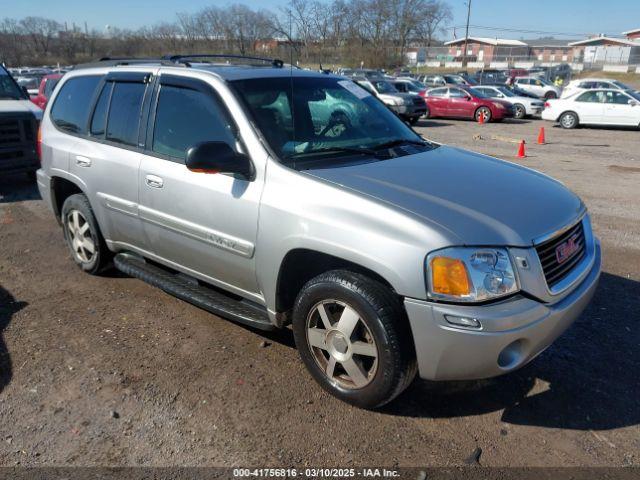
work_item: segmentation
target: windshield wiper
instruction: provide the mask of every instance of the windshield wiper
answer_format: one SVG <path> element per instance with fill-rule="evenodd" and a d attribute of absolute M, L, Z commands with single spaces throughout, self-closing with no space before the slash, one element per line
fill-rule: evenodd
<path fill-rule="evenodd" d="M 303 156 L 307 156 L 316 154 L 331 153 L 350 153 L 374 156 L 379 157 L 381 156 L 380 153 L 373 149 L 368 148 L 354 147 L 328 147 L 324 148 L 302 152 L 293 153 L 286 156 L 286 158 L 297 158 Z"/>
<path fill-rule="evenodd" d="M 419 140 L 403 139 L 394 139 L 371 147 L 373 151 L 389 148 L 395 147 L 396 146 L 410 144 L 408 145 L 427 146 L 433 146 L 428 142 Z"/>

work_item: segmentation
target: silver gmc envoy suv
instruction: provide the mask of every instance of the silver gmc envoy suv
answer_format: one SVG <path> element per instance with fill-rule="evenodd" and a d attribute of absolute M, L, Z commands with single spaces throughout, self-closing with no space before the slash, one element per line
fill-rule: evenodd
<path fill-rule="evenodd" d="M 72 257 L 81 269 L 93 275 L 109 265 L 213 313 L 264 330 L 291 326 L 302 360 L 317 382 L 336 397 L 364 408 L 374 408 L 392 400 L 418 376 L 431 380 L 479 379 L 514 371 L 541 353 L 579 316 L 594 294 L 601 267 L 601 254 L 584 203 L 561 183 L 538 172 L 511 163 L 425 140 L 367 91 L 344 77 L 295 69 L 279 61 L 206 55 L 144 60 L 104 60 L 69 71 L 59 83 L 41 122 L 42 167 L 37 173 L 39 191 L 60 222 Z"/>

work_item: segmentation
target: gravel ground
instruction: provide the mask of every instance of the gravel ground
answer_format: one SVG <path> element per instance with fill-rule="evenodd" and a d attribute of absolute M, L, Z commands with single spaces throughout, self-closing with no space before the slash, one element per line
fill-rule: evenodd
<path fill-rule="evenodd" d="M 53 215 L 45 209 L 33 185 L 19 178 L 0 179 L 0 465 L 112 465 L 323 466 L 461 466 L 480 447 L 479 464 L 497 466 L 640 465 L 640 333 L 640 131 L 589 129 L 566 131 L 538 121 L 516 121 L 481 126 L 468 121 L 423 121 L 417 128 L 429 138 L 515 161 L 516 140 L 527 140 L 527 158 L 518 161 L 562 180 L 582 197 L 592 213 L 595 230 L 604 243 L 604 271 L 596 298 L 575 325 L 532 364 L 507 376 L 484 381 L 435 383 L 418 381 L 390 406 L 375 412 L 355 409 L 325 394 L 306 373 L 298 357 L 289 331 L 265 334 L 222 320 L 138 281 L 113 272 L 101 277 L 87 276 L 73 265 Z M 534 145 L 541 125 L 546 126 L 547 146 Z"/>

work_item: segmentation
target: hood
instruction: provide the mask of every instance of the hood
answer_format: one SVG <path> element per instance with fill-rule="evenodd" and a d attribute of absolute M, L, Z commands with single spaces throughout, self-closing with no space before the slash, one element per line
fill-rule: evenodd
<path fill-rule="evenodd" d="M 37 120 L 41 120 L 43 111 L 29 100 L 6 100 L 0 99 L 0 114 L 15 113 L 23 114 L 26 113 L 31 113 L 35 116 Z"/>
<path fill-rule="evenodd" d="M 441 146 L 430 151 L 392 159 L 345 167 L 310 170 L 306 173 L 377 199 L 417 216 L 457 245 L 495 245 L 530 246 L 534 239 L 554 231 L 574 221 L 582 212 L 584 207 L 580 199 L 559 182 L 536 171 L 490 157 L 456 148 Z"/>
<path fill-rule="evenodd" d="M 405 103 L 409 104 L 412 103 L 416 95 L 411 93 L 397 92 L 399 93 L 393 93 L 389 94 L 385 93 L 383 94 L 379 94 L 379 98 L 384 101 L 386 99 L 402 99 Z"/>

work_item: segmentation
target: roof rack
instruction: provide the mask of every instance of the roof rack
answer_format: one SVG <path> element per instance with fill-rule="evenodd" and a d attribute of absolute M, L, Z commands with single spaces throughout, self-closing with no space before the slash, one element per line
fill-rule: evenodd
<path fill-rule="evenodd" d="M 175 63 L 162 58 L 128 58 L 124 57 L 120 58 L 108 57 L 103 57 L 95 61 L 77 65 L 72 68 L 75 69 L 116 66 L 139 65 L 145 65 L 154 64 L 166 66 L 180 66 Z"/>
<path fill-rule="evenodd" d="M 138 65 L 148 65 L 175 66 L 190 67 L 192 63 L 199 63 L 188 61 L 195 59 L 203 59 L 206 63 L 206 59 L 221 59 L 248 60 L 262 62 L 277 68 L 282 68 L 284 64 L 283 60 L 239 55 L 213 54 L 191 54 L 189 55 L 170 55 L 161 57 L 133 58 L 124 57 L 120 58 L 114 57 L 103 57 L 95 61 L 77 65 L 72 68 L 76 69 L 117 66 Z"/>
<path fill-rule="evenodd" d="M 163 60 L 167 60 L 176 63 L 181 64 L 190 65 L 189 59 L 219 59 L 249 60 L 263 62 L 277 68 L 282 68 L 284 64 L 283 60 L 261 57 L 257 57 L 240 55 L 226 54 L 191 54 L 187 55 L 171 55 L 162 57 Z"/>

